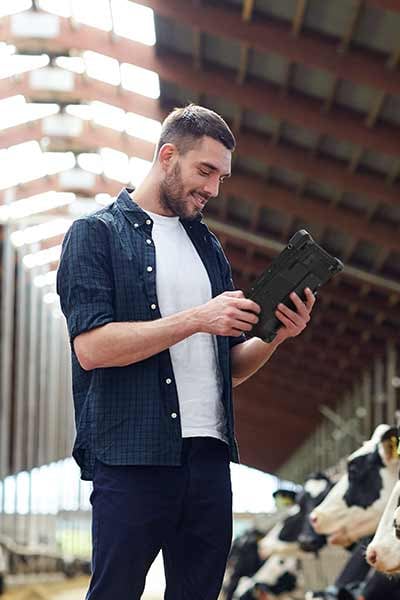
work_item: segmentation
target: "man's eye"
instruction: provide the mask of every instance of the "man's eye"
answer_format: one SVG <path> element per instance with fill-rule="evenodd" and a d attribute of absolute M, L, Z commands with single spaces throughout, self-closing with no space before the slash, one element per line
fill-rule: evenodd
<path fill-rule="evenodd" d="M 211 173 L 201 170 L 200 170 L 199 173 L 203 176 L 207 176 Z"/>

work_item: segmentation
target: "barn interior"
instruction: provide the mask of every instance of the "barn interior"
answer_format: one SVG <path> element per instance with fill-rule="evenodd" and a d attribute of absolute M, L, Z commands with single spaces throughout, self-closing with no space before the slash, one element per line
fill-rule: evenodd
<path fill-rule="evenodd" d="M 55 286 L 62 241 L 73 220 L 111 204 L 123 187 L 136 187 L 149 171 L 162 122 L 172 108 L 194 102 L 218 112 L 230 126 L 237 140 L 230 177 L 206 208 L 203 221 L 217 235 L 230 262 L 236 288 L 246 292 L 297 231 L 305 228 L 322 247 L 345 263 L 345 270 L 320 290 L 310 323 L 300 336 L 286 341 L 260 371 L 234 390 L 235 422 L 242 464 L 301 485 L 309 472 L 335 468 L 383 422 L 395 426 L 400 397 L 400 202 L 400 3 L 396 0 L 146 0 L 96 0 L 96 8 L 90 0 L 4 0 L 0 6 L 0 283 L 1 287 L 0 518 L 4 545 L 44 544 L 53 537 L 54 519 L 37 511 L 35 490 L 54 482 L 54 500 L 69 493 L 61 486 L 65 472 L 75 468 L 68 462 L 75 434 L 68 334 Z M 81 521 L 87 523 L 88 491 L 77 482 L 77 498 L 69 510 L 56 511 L 69 539 L 79 540 Z M 20 495 L 16 491 L 17 477 L 23 482 Z"/>

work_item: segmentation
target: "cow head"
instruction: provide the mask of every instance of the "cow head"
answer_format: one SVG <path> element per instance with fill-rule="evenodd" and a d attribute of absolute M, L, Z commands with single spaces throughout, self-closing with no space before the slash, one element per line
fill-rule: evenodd
<path fill-rule="evenodd" d="M 387 425 L 379 425 L 371 438 L 362 447 L 349 456 L 347 463 L 347 471 L 320 505 L 311 513 L 310 520 L 315 531 L 320 534 L 330 535 L 329 542 L 345 546 L 364 536 L 374 533 L 396 480 L 399 460 L 397 453 L 397 430 Z"/>
<path fill-rule="evenodd" d="M 255 577 L 256 583 L 255 588 L 261 591 L 264 591 L 275 596 L 295 591 L 297 584 L 297 578 L 299 567 L 298 560 L 293 557 L 288 557 L 273 555 L 267 562 L 258 572 Z"/>
<path fill-rule="evenodd" d="M 308 518 L 312 510 L 322 501 L 333 486 L 332 482 L 322 473 L 314 473 L 307 478 L 303 488 L 296 496 L 296 506 L 292 507 L 285 519 L 274 527 L 261 541 L 259 545 L 259 553 L 261 558 L 265 559 L 274 554 L 286 555 L 301 554 L 302 551 L 309 552 L 317 552 L 326 542 L 325 536 L 318 535 L 309 524 Z"/>
<path fill-rule="evenodd" d="M 258 542 L 264 537 L 264 533 L 259 530 L 254 528 L 247 531 L 237 538 L 235 540 L 232 545 L 227 564 L 230 571 L 236 578 L 253 575 L 260 567 L 263 561 L 260 558 L 258 554 Z"/>
<path fill-rule="evenodd" d="M 299 567 L 298 560 L 293 557 L 289 557 L 273 555 L 259 570 L 251 579 L 241 580 L 236 592 L 237 596 L 241 600 L 246 600 L 252 598 L 269 598 L 271 594 L 274 597 L 290 593 L 296 590 Z"/>
<path fill-rule="evenodd" d="M 277 523 L 259 543 L 259 555 L 262 560 L 269 558 L 272 554 L 287 555 L 292 555 L 300 551 L 297 539 L 300 534 L 303 524 L 304 518 L 304 514 L 301 510 L 301 506 L 295 505 L 288 511 L 288 515 L 281 522 Z"/>
<path fill-rule="evenodd" d="M 368 546 L 366 556 L 368 563 L 377 570 L 388 574 L 400 572 L 400 540 L 396 534 L 396 514 L 399 510 L 400 496 L 400 481 L 398 481 L 393 490 L 381 519 L 374 537 Z"/>
<path fill-rule="evenodd" d="M 304 515 L 303 524 L 298 540 L 301 550 L 308 552 L 318 552 L 326 543 L 326 536 L 317 534 L 312 527 L 308 517 L 312 512 L 324 499 L 333 487 L 332 481 L 323 473 L 314 473 L 307 478 L 302 492 L 300 492 L 297 499 Z"/>

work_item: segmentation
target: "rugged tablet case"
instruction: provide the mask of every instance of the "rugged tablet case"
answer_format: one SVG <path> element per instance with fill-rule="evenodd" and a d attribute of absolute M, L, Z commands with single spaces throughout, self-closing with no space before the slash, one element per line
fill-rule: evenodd
<path fill-rule="evenodd" d="M 275 316 L 276 307 L 279 303 L 283 303 L 293 310 L 297 310 L 289 296 L 292 291 L 296 292 L 301 299 L 305 300 L 304 290 L 308 286 L 313 293 L 344 268 L 343 263 L 338 259 L 333 257 L 317 244 L 306 230 L 300 230 L 294 234 L 287 246 L 255 283 L 246 296 L 260 305 L 261 309 L 260 320 L 246 336 L 250 337 L 257 336 L 268 342 L 272 342 L 283 323 Z"/>

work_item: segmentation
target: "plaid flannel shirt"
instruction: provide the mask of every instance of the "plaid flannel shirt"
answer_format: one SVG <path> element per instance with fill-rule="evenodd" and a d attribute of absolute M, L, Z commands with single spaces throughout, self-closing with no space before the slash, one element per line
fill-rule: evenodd
<path fill-rule="evenodd" d="M 82 333 L 111 322 L 134 322 L 161 319 L 156 292 L 156 257 L 152 233 L 152 220 L 131 198 L 129 189 L 123 189 L 114 203 L 94 213 L 75 220 L 64 238 L 57 276 L 57 291 L 67 323 L 71 347 L 73 396 L 75 412 L 76 437 L 72 454 L 80 467 L 82 479 L 92 479 L 95 457 L 108 464 L 128 465 L 180 465 L 182 439 L 178 398 L 170 355 L 168 349 L 139 362 L 123 367 L 99 368 L 87 371 L 80 366 L 73 348 L 73 339 Z M 225 291 L 234 289 L 230 267 L 219 242 L 199 217 L 196 221 L 180 220 L 205 265 L 210 280 L 213 297 Z M 239 462 L 234 430 L 231 376 L 230 348 L 246 339 L 243 334 L 239 337 L 217 336 L 219 364 L 223 378 L 223 398 L 231 460 Z"/>

